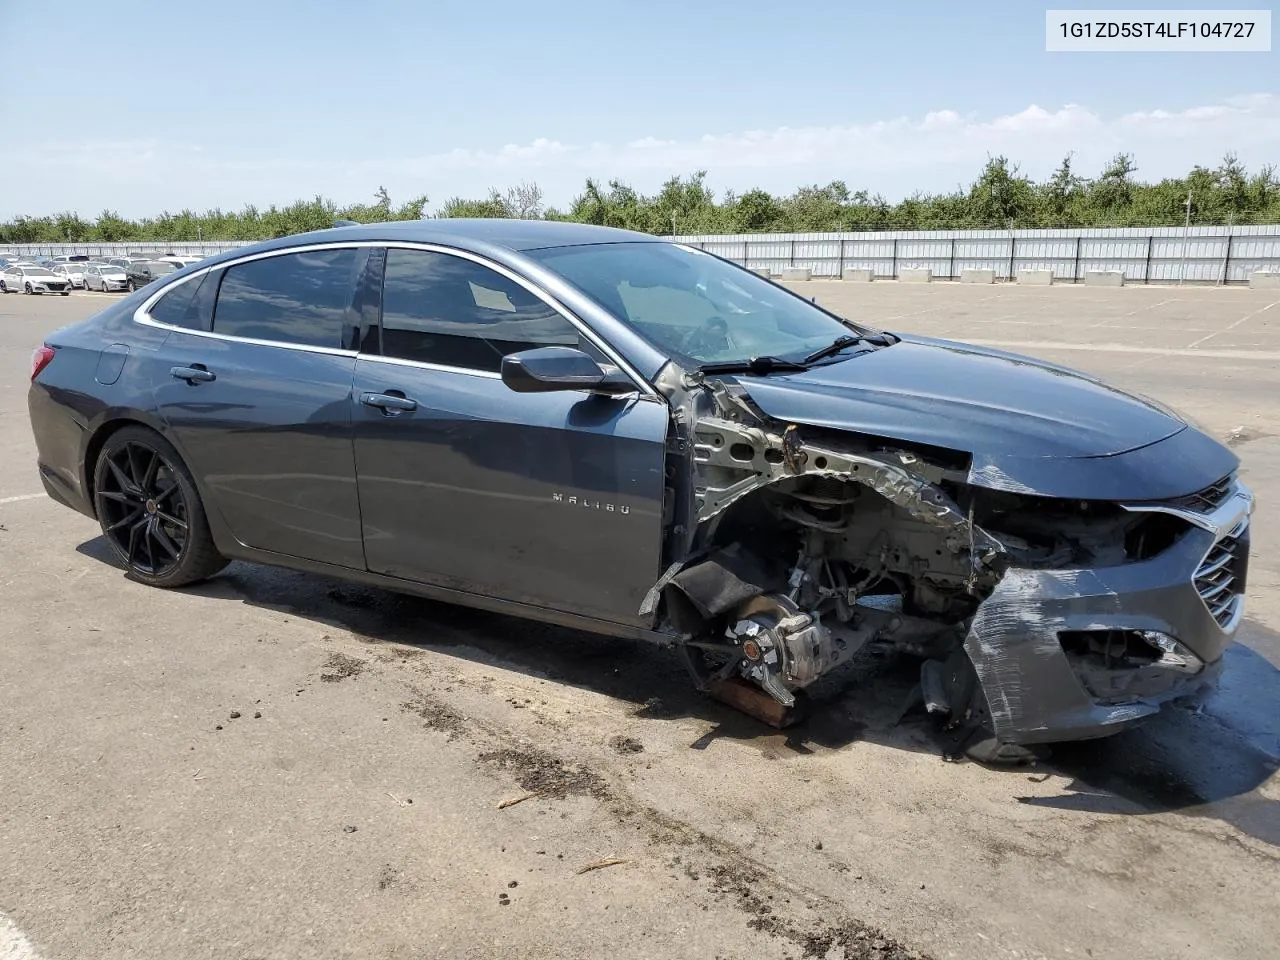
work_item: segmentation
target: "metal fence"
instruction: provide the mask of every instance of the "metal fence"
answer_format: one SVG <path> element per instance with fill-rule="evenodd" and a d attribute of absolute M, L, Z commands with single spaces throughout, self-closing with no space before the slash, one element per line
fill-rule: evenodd
<path fill-rule="evenodd" d="M 1280 225 L 1232 227 L 1213 226 L 986 231 L 942 231 L 679 236 L 675 239 L 747 266 L 778 273 L 785 267 L 808 267 L 815 277 L 840 278 L 845 268 L 870 268 L 878 278 L 896 278 L 903 268 L 928 268 L 937 279 L 957 279 L 965 268 L 991 268 L 998 279 L 1012 279 L 1022 269 L 1052 270 L 1056 281 L 1081 281 L 1088 271 L 1121 271 L 1129 283 L 1245 283 L 1255 271 L 1280 271 Z M 250 241 L 79 243 L 0 245 L 0 255 L 54 256 L 73 253 L 109 257 L 144 251 L 204 256 L 246 245 Z"/>
<path fill-rule="evenodd" d="M 1246 283 L 1254 271 L 1280 271 L 1280 225 L 1226 227 L 1219 226 L 980 231 L 944 231 L 681 236 L 676 239 L 748 267 L 777 274 L 785 267 L 810 268 L 814 277 L 840 278 L 845 268 L 871 269 L 876 277 L 896 279 L 903 268 L 928 268 L 937 279 L 958 279 L 965 268 L 993 269 L 997 279 L 1009 280 L 1025 269 L 1052 270 L 1055 281 L 1081 281 L 1089 271 L 1120 271 L 1130 283 Z"/>
<path fill-rule="evenodd" d="M 137 253 L 159 253 L 167 255 L 198 256 L 208 256 L 247 245 L 257 241 L 197 241 L 181 242 L 159 241 L 135 241 L 129 242 L 0 244 L 0 255 L 33 256 L 52 256 L 80 254 L 104 258 L 125 256 Z"/>

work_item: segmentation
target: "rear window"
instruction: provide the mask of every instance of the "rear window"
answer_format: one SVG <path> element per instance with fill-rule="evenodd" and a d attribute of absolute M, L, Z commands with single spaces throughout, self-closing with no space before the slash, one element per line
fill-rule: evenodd
<path fill-rule="evenodd" d="M 213 332 L 232 336 L 330 348 L 344 348 L 353 329 L 351 308 L 355 286 L 358 254 L 355 248 L 295 252 L 228 267 L 218 293 L 213 322 Z"/>
<path fill-rule="evenodd" d="M 149 310 L 150 316 L 156 321 L 170 325 L 188 328 L 197 328 L 201 325 L 198 306 L 199 301 L 198 296 L 202 286 L 211 274 L 207 273 L 199 277 L 179 283 L 163 295 Z"/>

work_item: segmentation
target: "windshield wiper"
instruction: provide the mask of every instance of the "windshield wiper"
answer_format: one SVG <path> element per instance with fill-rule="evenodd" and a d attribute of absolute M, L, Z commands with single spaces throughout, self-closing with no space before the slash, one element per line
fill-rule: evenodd
<path fill-rule="evenodd" d="M 851 335 L 842 335 L 826 346 L 810 354 L 803 359 L 803 364 L 809 364 L 834 355 L 847 348 L 869 339 L 867 337 Z"/>
<path fill-rule="evenodd" d="M 732 373 L 739 372 L 763 374 L 779 371 L 799 371 L 807 369 L 805 363 L 766 355 L 752 357 L 745 360 L 724 361 L 702 364 L 697 368 L 704 373 Z"/>
<path fill-rule="evenodd" d="M 894 335 L 886 333 L 877 333 L 868 335 L 843 335 L 837 338 L 830 344 L 803 358 L 802 363 L 809 364 L 834 355 L 851 346 L 861 343 L 865 343 L 877 347 L 890 346 L 898 340 Z"/>

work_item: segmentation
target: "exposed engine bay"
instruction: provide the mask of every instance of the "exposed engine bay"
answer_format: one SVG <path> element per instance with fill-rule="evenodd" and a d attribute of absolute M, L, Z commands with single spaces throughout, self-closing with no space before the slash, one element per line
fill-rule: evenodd
<path fill-rule="evenodd" d="M 657 611 L 662 627 L 678 634 L 689 666 L 702 689 L 727 680 L 751 682 L 784 708 L 793 706 L 799 693 L 874 641 L 922 657 L 921 694 L 927 710 L 957 724 L 992 727 L 989 709 L 1000 715 L 965 649 L 981 608 L 1010 570 L 1033 572 L 1117 567 L 1159 555 L 1192 527 L 1173 512 L 1131 510 L 1107 501 L 1070 501 L 979 487 L 971 482 L 967 454 L 771 420 L 754 404 L 740 383 L 669 368 L 660 383 L 675 416 L 668 462 L 668 568 L 646 599 L 643 612 Z M 1138 637 L 1134 669 L 1154 670 L 1187 655 L 1186 649 L 1163 651 L 1155 633 L 1146 644 Z"/>

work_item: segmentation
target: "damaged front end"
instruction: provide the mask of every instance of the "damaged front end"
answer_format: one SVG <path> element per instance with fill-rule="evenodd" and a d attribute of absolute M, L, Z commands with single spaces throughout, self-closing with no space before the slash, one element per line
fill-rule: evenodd
<path fill-rule="evenodd" d="M 966 452 L 775 420 L 758 407 L 739 381 L 680 370 L 671 364 L 657 380 L 674 413 L 668 461 L 667 571 L 649 593 L 642 610 L 675 636 L 700 687 L 746 707 L 743 685 L 760 691 L 781 709 L 752 711 L 782 725 L 802 692 L 873 642 L 920 656 L 923 706 L 962 734 L 975 754 L 991 760 L 1018 753 L 1011 745 L 1103 735 L 1211 679 L 1240 614 L 1248 548 L 1249 492 L 1230 476 L 1201 504 L 1071 500 L 986 485 Z"/>

